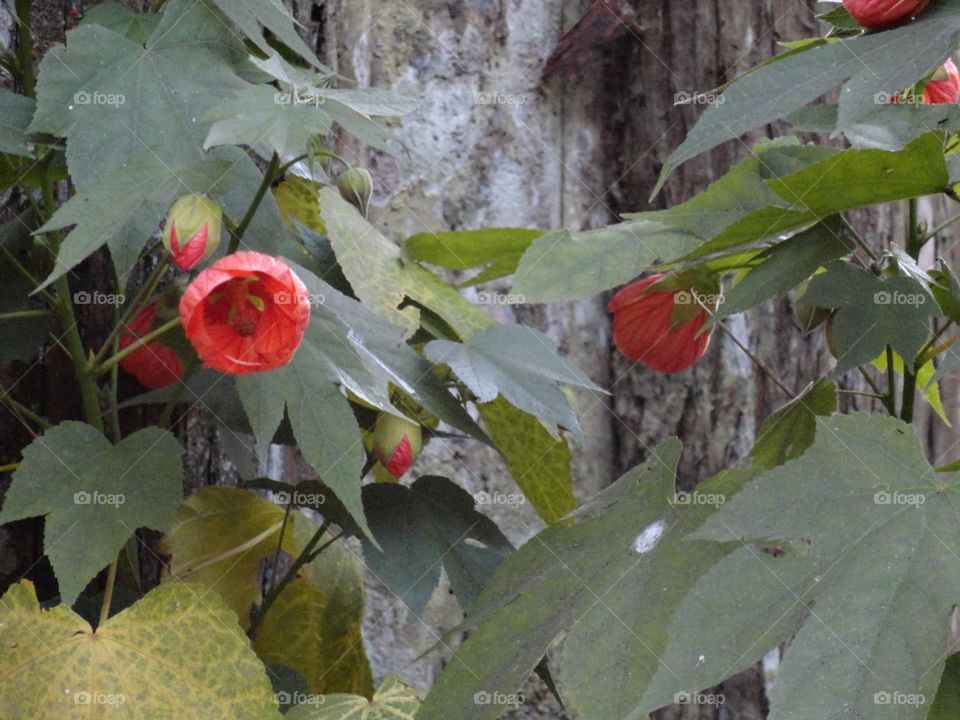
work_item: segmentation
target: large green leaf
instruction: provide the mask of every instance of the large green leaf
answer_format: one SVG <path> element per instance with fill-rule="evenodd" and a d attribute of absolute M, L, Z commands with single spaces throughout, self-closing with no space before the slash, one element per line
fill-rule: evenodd
<path fill-rule="evenodd" d="M 244 35 L 262 51 L 267 54 L 274 52 L 265 36 L 264 30 L 268 31 L 281 42 L 309 62 L 319 67 L 316 57 L 296 31 L 295 21 L 279 0 L 212 0 L 223 13 L 238 26 Z M 208 4 L 211 0 L 202 0 L 202 4 Z M 165 15 L 171 11 L 167 8 Z"/>
<path fill-rule="evenodd" d="M 579 433 L 579 423 L 567 397 L 557 383 L 571 385 L 599 392 L 604 392 L 573 365 L 557 355 L 553 342 L 533 329 L 517 325 L 498 325 L 473 335 L 465 344 L 435 339 L 424 347 L 425 356 L 436 364 L 445 364 L 451 367 L 480 403 L 489 403 L 500 394 L 517 407 L 548 422 L 555 423 Z"/>
<path fill-rule="evenodd" d="M 15 360 L 28 360 L 37 355 L 51 328 L 51 318 L 42 316 L 0 318 L 0 363 L 8 363 Z M 34 286 L 5 257 L 0 264 L 0 315 L 25 311 L 43 311 L 43 306 L 29 296 Z M 0 245 L 13 254 L 22 265 L 30 266 L 29 254 L 32 246 L 28 227 L 22 217 L 0 224 Z"/>
<path fill-rule="evenodd" d="M 809 720 L 836 718 L 841 707 L 845 716 L 876 719 L 924 718 L 935 694 L 949 648 L 948 622 L 960 594 L 960 582 L 951 570 L 956 564 L 955 548 L 960 540 L 957 519 L 960 509 L 955 476 L 940 479 L 928 463 L 912 427 L 883 415 L 852 415 L 830 418 L 811 450 L 798 459 L 751 481 L 696 532 L 693 538 L 765 544 L 772 542 L 803 549 L 806 578 L 786 598 L 775 577 L 763 585 L 743 586 L 726 601 L 769 612 L 773 604 L 784 611 L 800 602 L 807 608 L 806 619 L 787 649 L 771 698 L 770 720 L 796 717 L 798 706 Z M 914 702 L 884 702 L 884 698 L 911 698 Z"/>
<path fill-rule="evenodd" d="M 513 548 L 495 523 L 474 508 L 474 497 L 446 478 L 427 476 L 420 478 L 409 488 L 396 484 L 375 484 L 366 486 L 363 493 L 364 507 L 372 531 L 381 546 L 380 550 L 365 541 L 364 553 L 368 566 L 381 581 L 419 617 L 423 612 L 440 579 L 441 568 L 445 570 L 461 606 L 467 612 L 499 564 Z"/>
<path fill-rule="evenodd" d="M 362 573 L 352 554 L 339 542 L 333 542 L 316 558 L 304 566 L 295 580 L 286 587 L 271 607 L 258 630 L 254 649 L 263 660 L 296 670 L 307 682 L 311 693 L 352 693 L 369 697 L 373 695 L 374 689 L 370 667 L 365 653 L 361 631 L 365 602 Z M 319 528 L 304 517 L 298 517 L 298 522 L 292 529 L 292 545 L 300 552 Z"/>
<path fill-rule="evenodd" d="M 185 720 L 209 720 L 210 716 L 243 720 L 280 720 L 270 682 L 231 611 L 215 596 L 204 595 L 202 587 L 185 584 L 162 585 L 94 630 L 65 604 L 46 611 L 38 603 L 32 583 L 24 581 L 13 586 L 0 600 L 0 672 L 5 680 L 0 685 L 0 703 L 5 717 L 45 719 L 114 717 L 141 720 L 176 717 Z"/>
<path fill-rule="evenodd" d="M 182 495 L 182 447 L 169 432 L 154 427 L 138 431 L 114 446 L 93 426 L 69 420 L 46 431 L 23 450 L 23 460 L 6 495 L 0 517 L 0 524 L 45 514 L 44 548 L 59 582 L 60 594 L 65 604 L 72 604 L 90 580 L 112 562 L 135 530 L 141 527 L 163 530 L 169 528 Z"/>
<path fill-rule="evenodd" d="M 784 118 L 843 83 L 839 102 L 838 128 L 843 131 L 859 122 L 875 108 L 877 93 L 896 93 L 914 84 L 942 63 L 960 42 L 960 4 L 955 0 L 943 0 L 930 7 L 915 21 L 889 31 L 873 33 L 815 46 L 749 73 L 729 86 L 721 96 L 722 101 L 710 105 L 683 143 L 673 152 L 662 170 L 657 191 L 676 166 L 723 142 L 736 138 L 753 128 Z"/>
<path fill-rule="evenodd" d="M 946 661 L 938 690 L 926 720 L 952 720 L 960 715 L 960 656 L 952 655 Z"/>
<path fill-rule="evenodd" d="M 474 285 L 496 279 L 514 272 L 522 255 L 532 242 L 545 233 L 541 230 L 516 228 L 491 228 L 487 229 L 453 232 L 444 231 L 417 233 L 403 242 L 403 252 L 411 259 L 454 270 L 466 270 L 484 266 L 483 270 L 468 281 L 468 285 Z"/>
<path fill-rule="evenodd" d="M 260 563 L 280 549 L 290 554 L 298 553 L 290 534 L 285 533 L 283 545 L 279 545 L 280 530 L 283 524 L 284 510 L 272 502 L 237 488 L 211 486 L 202 488 L 187 498 L 179 507 L 170 531 L 162 540 L 161 551 L 171 556 L 165 581 L 176 582 L 187 581 L 214 592 L 234 611 L 241 626 L 249 627 L 251 608 L 261 600 L 261 584 L 257 576 Z M 287 520 L 294 528 L 307 519 L 293 513 Z"/>
<path fill-rule="evenodd" d="M 900 276 L 884 279 L 848 263 L 836 261 L 827 265 L 825 271 L 816 275 L 812 280 L 804 296 L 805 300 L 817 306 L 838 309 L 832 323 L 833 342 L 837 355 L 837 364 L 834 372 L 838 374 L 870 362 L 890 345 L 903 357 L 912 362 L 930 335 L 929 318 L 937 312 L 936 303 L 929 291 L 919 282 L 911 277 Z"/>
<path fill-rule="evenodd" d="M 154 13 L 138 12 L 130 9 L 113 0 L 108 0 L 85 10 L 82 24 L 97 24 L 114 31 L 133 41 L 145 44 L 160 20 L 160 16 Z"/>
<path fill-rule="evenodd" d="M 420 693 L 394 676 L 387 676 L 376 691 L 372 699 L 354 695 L 336 694 L 325 696 L 322 703 L 300 705 L 294 708 L 284 717 L 288 720 L 414 720 L 420 705 Z"/>
<path fill-rule="evenodd" d="M 0 88 L 0 106 L 2 110 L 0 114 L 0 152 L 9 154 L 27 156 L 31 154 L 28 142 L 26 138 L 26 132 L 34 113 L 36 105 L 33 99 L 23 96 L 5 88 Z"/>
<path fill-rule="evenodd" d="M 836 386 L 826 379 L 819 379 L 796 398 L 769 416 L 761 426 L 756 443 L 749 454 L 754 469 L 770 469 L 802 455 L 814 442 L 819 417 L 829 416 L 837 411 L 838 399 Z"/>

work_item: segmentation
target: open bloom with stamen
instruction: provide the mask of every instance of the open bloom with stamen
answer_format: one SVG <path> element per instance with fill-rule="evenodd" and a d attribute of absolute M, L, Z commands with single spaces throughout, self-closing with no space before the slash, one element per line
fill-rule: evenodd
<path fill-rule="evenodd" d="M 201 272 L 189 285 L 180 300 L 179 309 L 181 323 L 188 338 L 207 367 L 231 374 L 244 374 L 271 370 L 287 364 L 298 348 L 309 323 L 310 309 L 306 288 L 303 283 L 282 260 L 256 252 L 244 251 L 226 256 Z"/>
<path fill-rule="evenodd" d="M 709 345 L 710 333 L 698 334 L 708 319 L 706 310 L 697 302 L 697 290 L 658 286 L 666 276 L 655 274 L 625 286 L 610 301 L 609 308 L 613 315 L 613 335 L 616 346 L 624 355 L 658 372 L 675 373 L 689 368 L 704 355 Z"/>
<path fill-rule="evenodd" d="M 140 384 L 149 389 L 156 389 L 166 386 L 182 377 L 182 367 L 176 352 L 157 341 L 152 341 L 135 350 L 120 361 L 120 367 L 137 379 Z M 157 304 L 153 302 L 140 311 L 119 338 L 119 348 L 123 350 L 153 330 Z"/>

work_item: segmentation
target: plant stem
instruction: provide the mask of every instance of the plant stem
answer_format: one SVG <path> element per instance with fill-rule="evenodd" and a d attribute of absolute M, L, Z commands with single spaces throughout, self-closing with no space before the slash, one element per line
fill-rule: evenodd
<path fill-rule="evenodd" d="M 104 590 L 104 595 L 101 607 L 97 629 L 101 627 L 108 618 L 116 579 L 118 564 L 118 559 L 115 558 L 108 568 L 108 573 Z"/>
<path fill-rule="evenodd" d="M 181 323 L 179 317 L 175 317 L 165 323 L 144 336 L 138 338 L 132 343 L 95 367 L 91 368 L 91 372 L 96 375 L 101 375 L 107 372 L 129 355 L 148 344 L 170 330 L 178 326 Z"/>
<path fill-rule="evenodd" d="M 241 544 L 228 549 L 224 552 L 212 557 L 208 558 L 193 566 L 188 568 L 177 577 L 178 581 L 182 581 L 191 575 L 199 571 L 228 559 L 245 553 L 268 538 L 281 527 L 281 523 L 277 522 L 262 532 Z"/>
<path fill-rule="evenodd" d="M 228 248 L 228 253 L 233 253 L 237 251 L 241 240 L 247 228 L 251 222 L 265 195 L 275 179 L 279 177 L 278 172 L 280 162 L 278 155 L 274 153 L 265 172 L 261 183 L 257 190 L 251 203 L 242 219 L 235 229 L 230 229 L 231 238 Z"/>
<path fill-rule="evenodd" d="M 13 463 L 2 465 L 0 465 L 0 473 L 5 472 L 11 472 L 16 470 L 20 465 L 19 461 L 18 463 Z"/>
<path fill-rule="evenodd" d="M 960 212 L 939 225 L 920 239 L 921 246 L 960 219 Z"/>
<path fill-rule="evenodd" d="M 11 397 L 6 389 L 0 386 L 0 402 L 8 406 L 11 410 L 29 420 L 42 429 L 52 428 L 52 424 L 29 408 L 23 405 Z"/>
<path fill-rule="evenodd" d="M 42 317 L 47 317 L 51 315 L 50 310 L 36 309 L 34 310 L 24 310 L 5 313 L 0 313 L 0 321 L 8 320 L 24 319 Z"/>
<path fill-rule="evenodd" d="M 0 244 L 0 251 L 8 262 L 26 279 L 34 286 L 40 285 L 40 281 L 36 279 L 28 269 L 22 265 L 16 257 L 4 246 Z M 40 294 L 51 308 L 52 308 L 60 302 L 55 297 L 45 290 L 41 290 Z"/>
<path fill-rule="evenodd" d="M 185 367 L 179 382 L 174 390 L 173 396 L 169 399 L 164 408 L 158 422 L 159 427 L 164 428 L 169 428 L 171 424 L 173 412 L 181 397 L 184 389 L 185 389 L 190 378 L 198 365 L 198 360 L 192 358 Z"/>
<path fill-rule="evenodd" d="M 23 95 L 35 99 L 35 83 L 33 65 L 33 40 L 30 28 L 33 0 L 17 0 L 15 5 L 19 22 L 17 29 L 17 59 L 18 79 Z"/>
<path fill-rule="evenodd" d="M 91 363 L 93 367 L 97 367 L 104 357 L 107 351 L 122 331 L 126 327 L 134 320 L 137 314 L 141 311 L 144 304 L 151 296 L 165 273 L 171 260 L 171 255 L 166 251 L 119 321 L 112 330 Z"/>
<path fill-rule="evenodd" d="M 896 382 L 893 352 L 892 346 L 886 345 L 886 369 L 888 390 L 886 395 L 887 399 L 887 408 L 891 416 L 897 416 L 896 405 Z"/>
<path fill-rule="evenodd" d="M 251 623 L 248 635 L 251 640 L 255 639 L 257 632 L 270 608 L 282 592 L 296 577 L 300 569 L 312 559 L 311 555 L 329 527 L 330 522 L 325 520 L 318 529 L 280 581 L 273 584 L 264 598 L 263 602 Z M 327 542 L 324 547 L 331 543 Z"/>
<path fill-rule="evenodd" d="M 743 344 L 723 322 L 717 322 L 716 326 L 720 328 L 738 347 L 742 351 L 746 354 L 755 365 L 773 381 L 775 385 L 781 389 L 790 399 L 795 399 L 796 395 L 776 374 L 773 370 Z"/>
<path fill-rule="evenodd" d="M 915 359 L 908 360 L 904 357 L 904 377 L 901 401 L 901 421 L 912 423 L 913 419 L 917 380 L 916 376 Z M 912 197 L 909 201 L 909 210 L 907 248 L 907 252 L 915 261 L 919 259 L 919 255 L 926 240 L 920 237 L 918 218 L 918 200 Z"/>
<path fill-rule="evenodd" d="M 879 258 L 875 252 L 871 249 L 847 219 L 841 215 L 840 218 L 844 226 L 848 231 L 852 239 L 868 256 L 873 262 L 878 262 Z"/>

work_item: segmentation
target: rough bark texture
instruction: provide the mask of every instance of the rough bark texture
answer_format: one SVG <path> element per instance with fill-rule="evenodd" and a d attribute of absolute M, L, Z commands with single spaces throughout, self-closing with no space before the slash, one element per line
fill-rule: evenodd
<path fill-rule="evenodd" d="M 771 0 L 632 2 L 639 22 L 598 43 L 585 43 L 578 51 L 582 68 L 571 76 L 540 77 L 545 60 L 559 38 L 591 4 L 588 0 L 477 0 L 469 2 L 430 0 L 292 0 L 289 4 L 321 59 L 362 86 L 387 87 L 425 99 L 420 110 L 397 125 L 396 137 L 410 151 L 393 157 L 347 145 L 341 151 L 371 168 L 377 187 L 371 217 L 398 241 L 411 233 L 498 225 L 582 228 L 611 222 L 618 212 L 643 210 L 664 159 L 689 130 L 702 107 L 674 107 L 674 94 L 712 89 L 777 51 L 777 42 L 818 33 L 810 1 Z M 686 443 L 679 480 L 687 488 L 738 461 L 750 447 L 758 424 L 785 398 L 728 339 L 717 333 L 707 358 L 692 371 L 669 377 L 648 372 L 613 354 L 603 298 L 545 307 L 487 306 L 496 317 L 534 324 L 556 339 L 562 350 L 614 395 L 578 397 L 587 440 L 576 452 L 576 493 L 583 500 L 642 459 L 655 442 L 677 434 Z M 365 637 L 377 677 L 393 672 L 426 689 L 444 665 L 449 649 L 416 659 L 460 619 L 455 601 L 441 588 L 422 619 L 416 618 L 371 575 Z M 731 320 L 730 328 L 796 390 L 828 370 L 831 362 L 818 340 L 803 339 L 793 323 L 788 300 Z M 514 488 L 496 455 L 472 443 L 433 443 L 414 471 L 448 475 L 472 491 Z M 686 707 L 661 710 L 661 718 L 762 718 L 766 711 L 761 671 L 756 668 L 722 685 L 727 704 L 718 709 Z M 655 208 L 685 200 L 748 153 L 752 137 L 725 146 L 682 167 L 667 184 Z M 182 427 L 190 452 L 188 468 L 191 487 L 224 482 L 228 468 L 211 427 L 194 414 Z M 39 521 L 6 527 L 0 535 L 0 579 L 18 577 L 40 556 Z M 18 384 L 56 417 L 59 388 L 53 378 L 66 372 L 53 357 Z M 75 2 L 37 1 L 38 47 L 61 40 Z M 853 217 L 862 234 L 877 246 L 904 228 L 903 213 L 861 213 Z M 492 513 L 515 543 L 522 543 L 543 526 L 529 507 L 493 509 Z M 537 682 L 524 688 L 529 701 L 509 717 L 567 718 Z M 25 438 L 14 418 L 0 410 L 3 462 L 13 460 Z M 956 458 L 951 432 L 923 415 L 932 455 Z M 953 384 L 944 391 L 948 414 L 956 418 L 960 395 Z M 16 384 L 24 368 L 11 368 L 2 373 L 3 383 Z M 0 40 L 8 42 L 8 21 L 0 16 Z M 481 102 L 491 94 L 502 96 L 505 102 Z"/>

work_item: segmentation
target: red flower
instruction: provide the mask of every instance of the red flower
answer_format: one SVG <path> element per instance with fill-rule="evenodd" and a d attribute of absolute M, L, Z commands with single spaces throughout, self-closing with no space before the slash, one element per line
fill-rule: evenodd
<path fill-rule="evenodd" d="M 924 104 L 956 104 L 960 98 L 960 71 L 952 59 L 947 59 L 943 66 L 938 70 L 924 88 L 923 97 Z"/>
<path fill-rule="evenodd" d="M 182 378 L 182 367 L 176 352 L 156 341 L 152 341 L 135 350 L 120 361 L 120 367 L 137 379 L 140 384 L 149 389 L 158 389 Z M 150 333 L 153 329 L 157 303 L 153 302 L 142 310 L 128 326 L 128 331 L 120 335 L 118 347 L 122 350 L 128 347 L 138 339 Z"/>
<path fill-rule="evenodd" d="M 650 289 L 666 277 L 661 274 L 655 274 L 625 286 L 610 300 L 609 309 L 614 314 L 613 333 L 615 345 L 626 356 L 658 372 L 675 373 L 689 368 L 705 354 L 710 340 L 710 333 L 697 334 L 707 321 L 707 314 L 694 297 L 695 290 Z"/>
<path fill-rule="evenodd" d="M 222 218 L 222 211 L 217 203 L 201 194 L 191 194 L 180 197 L 170 209 L 164 231 L 163 240 L 164 245 L 171 254 L 176 265 L 182 270 L 189 270 L 213 255 L 220 241 Z"/>
<path fill-rule="evenodd" d="M 925 9 L 928 4 L 929 0 L 844 0 L 843 5 L 854 19 L 863 27 L 874 29 L 883 29 L 897 25 L 915 16 Z"/>
<path fill-rule="evenodd" d="M 287 364 L 297 350 L 309 323 L 310 311 L 306 288 L 302 282 L 282 260 L 255 252 L 244 251 L 228 255 L 201 272 L 186 289 L 179 303 L 180 320 L 186 334 L 206 366 L 226 373 L 243 374 L 271 370 Z"/>
<path fill-rule="evenodd" d="M 377 419 L 374 430 L 374 450 L 378 459 L 390 475 L 396 478 L 402 477 L 410 468 L 419 455 L 422 447 L 422 432 L 419 424 L 382 412 Z"/>

